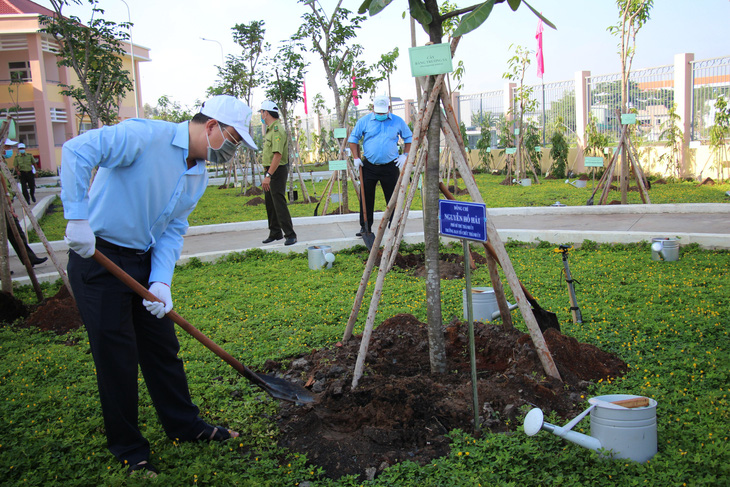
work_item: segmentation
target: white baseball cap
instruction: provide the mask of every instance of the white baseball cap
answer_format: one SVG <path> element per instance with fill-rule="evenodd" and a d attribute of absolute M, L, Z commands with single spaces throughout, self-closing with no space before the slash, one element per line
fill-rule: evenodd
<path fill-rule="evenodd" d="M 250 122 L 252 115 L 252 110 L 242 101 L 230 95 L 219 95 L 211 98 L 205 102 L 199 112 L 222 123 L 233 127 L 240 136 L 245 144 L 252 149 L 258 150 L 249 132 Z"/>
<path fill-rule="evenodd" d="M 272 112 L 279 113 L 279 110 L 277 105 L 272 101 L 268 100 L 264 100 L 261 105 L 260 111 L 261 110 L 270 111 Z"/>
<path fill-rule="evenodd" d="M 24 148 L 26 147 L 24 143 L 19 143 L 18 146 L 19 149 Z"/>
<path fill-rule="evenodd" d="M 4 146 L 5 145 L 15 145 L 19 143 L 16 141 L 14 141 L 8 138 L 6 138 Z"/>
<path fill-rule="evenodd" d="M 389 96 L 378 96 L 374 98 L 373 105 L 373 112 L 381 114 L 387 113 L 390 105 Z"/>

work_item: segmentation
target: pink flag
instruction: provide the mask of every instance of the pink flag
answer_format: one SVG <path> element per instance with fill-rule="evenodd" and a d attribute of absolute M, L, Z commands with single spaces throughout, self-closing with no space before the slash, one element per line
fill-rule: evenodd
<path fill-rule="evenodd" d="M 541 19 L 539 19 L 537 28 L 536 37 L 538 43 L 537 52 L 537 75 L 539 78 L 543 78 L 544 71 L 543 48 L 543 23 Z"/>
<path fill-rule="evenodd" d="M 308 114 L 307 101 L 306 83 L 303 79 L 303 98 L 305 115 Z"/>
<path fill-rule="evenodd" d="M 359 102 L 357 90 L 355 78 L 354 74 L 353 73 L 352 80 L 352 86 L 353 90 L 352 91 L 352 98 L 354 106 L 358 106 Z"/>

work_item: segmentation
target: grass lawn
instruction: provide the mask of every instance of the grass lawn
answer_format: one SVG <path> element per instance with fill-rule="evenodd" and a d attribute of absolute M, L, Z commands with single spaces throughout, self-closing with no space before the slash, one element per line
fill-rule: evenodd
<path fill-rule="evenodd" d="M 162 471 L 156 482 L 162 485 L 230 485 L 271 486 L 320 485 L 349 486 L 606 485 L 728 485 L 730 478 L 728 390 L 730 371 L 726 318 L 730 313 L 726 290 L 730 253 L 683 246 L 679 262 L 652 262 L 648 244 L 611 246 L 588 243 L 571 253 L 571 267 L 585 323 L 574 325 L 569 317 L 569 297 L 561 274 L 562 262 L 550 245 L 524 246 L 512 243 L 507 248 L 518 275 L 546 309 L 557 312 L 565 334 L 620 356 L 631 368 L 625 378 L 595 383 L 593 394 L 632 393 L 657 399 L 658 454 L 646 464 L 600 460 L 596 454 L 543 431 L 530 439 L 521 432 L 521 422 L 510 425 L 512 433 L 474 436 L 454 430 L 451 454 L 422 467 L 406 461 L 389 468 L 373 482 L 363 483 L 351 478 L 328 480 L 301 455 L 276 448 L 275 404 L 189 336 L 180 330 L 181 352 L 188 373 L 192 395 L 206 419 L 232 426 L 243 433 L 241 439 L 213 445 L 180 444 L 166 438 L 157 420 L 145 388 L 141 387 L 140 423 L 153 448 L 153 460 Z M 259 366 L 267 359 L 279 359 L 332 344 L 340 339 L 363 268 L 364 246 L 339 253 L 331 271 L 310 272 L 306 254 L 268 254 L 256 249 L 212 265 L 193 262 L 176 270 L 174 290 L 175 310 L 249 366 Z M 131 485 L 106 449 L 92 362 L 84 330 L 61 336 L 4 326 L 0 330 L 0 385 L 2 416 L 0 423 L 0 460 L 6 485 Z M 423 280 L 394 269 L 387 277 L 377 321 L 404 311 L 425 321 L 426 298 Z M 462 281 L 441 281 L 444 321 L 461 315 Z M 488 285 L 488 269 L 479 267 L 473 274 L 474 285 Z M 32 290 L 27 286 L 18 294 L 33 302 Z M 588 419 L 575 429 L 588 433 Z M 515 312 L 516 325 L 525 331 L 524 323 Z"/>

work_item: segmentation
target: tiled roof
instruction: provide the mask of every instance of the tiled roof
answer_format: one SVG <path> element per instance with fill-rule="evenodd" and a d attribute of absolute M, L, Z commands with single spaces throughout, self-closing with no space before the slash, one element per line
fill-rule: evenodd
<path fill-rule="evenodd" d="M 0 15 L 17 14 L 40 14 L 49 16 L 54 14 L 53 10 L 48 9 L 29 0 L 0 0 Z"/>

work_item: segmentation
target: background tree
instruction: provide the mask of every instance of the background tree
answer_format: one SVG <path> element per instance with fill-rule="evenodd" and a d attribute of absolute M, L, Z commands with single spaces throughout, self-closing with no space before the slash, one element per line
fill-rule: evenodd
<path fill-rule="evenodd" d="M 680 117 L 676 110 L 676 104 L 674 103 L 670 106 L 668 118 L 663 125 L 663 131 L 660 136 L 660 140 L 667 140 L 665 147 L 669 150 L 659 158 L 665 159 L 670 174 L 679 178 L 681 175 L 681 165 L 680 158 L 682 150 L 683 137 L 682 136 L 682 130 L 680 126 Z"/>
<path fill-rule="evenodd" d="M 718 178 L 722 180 L 724 169 L 729 162 L 728 157 L 727 143 L 730 136 L 730 107 L 725 96 L 718 96 L 715 103 L 715 109 L 714 124 L 710 129 L 710 145 L 715 161 Z"/>
<path fill-rule="evenodd" d="M 288 149 L 290 192 L 293 190 L 292 185 L 294 174 L 295 162 L 292 157 L 293 123 L 291 119 L 290 108 L 302 98 L 302 93 L 304 77 L 304 71 L 307 65 L 302 54 L 303 45 L 295 41 L 283 42 L 275 56 L 267 60 L 266 81 L 266 93 L 267 99 L 274 101 L 278 106 L 284 126 L 286 137 L 289 142 Z M 306 191 L 301 175 L 299 174 L 302 190 Z M 290 195 L 290 201 L 294 199 Z"/>
<path fill-rule="evenodd" d="M 442 373 L 446 371 L 446 358 L 441 307 L 440 280 L 438 271 L 439 243 L 438 201 L 440 197 L 439 182 L 439 164 L 441 117 L 441 109 L 436 109 L 427 128 L 428 150 L 424 186 L 424 231 L 426 274 L 427 315 L 431 372 Z M 443 24 L 451 19 L 461 17 L 458 28 L 453 32 L 453 37 L 459 37 L 477 28 L 487 20 L 495 4 L 504 2 L 506 0 L 490 0 L 465 8 L 442 13 L 436 0 L 408 0 L 410 15 L 421 25 L 432 43 L 441 44 L 444 32 Z M 368 12 L 372 16 L 382 11 L 393 0 L 364 0 L 357 12 L 361 14 Z M 436 76 L 428 76 L 426 92 L 430 93 L 436 85 Z M 507 0 L 513 12 L 523 3 L 528 4 L 522 0 Z M 440 96 L 436 97 L 436 106 L 440 107 Z M 548 25 L 553 26 L 547 19 L 543 19 Z M 528 5 L 531 10 L 541 17 L 534 9 Z"/>
<path fill-rule="evenodd" d="M 158 100 L 155 108 L 145 103 L 144 110 L 144 114 L 146 118 L 162 120 L 178 123 L 189 120 L 193 117 L 194 113 L 190 108 L 181 106 L 179 102 L 172 100 L 166 95 L 162 95 Z M 201 105 L 200 101 L 196 102 L 196 107 Z"/>
<path fill-rule="evenodd" d="M 565 134 L 565 126 L 561 117 L 559 118 L 556 125 L 550 140 L 551 147 L 550 152 L 550 156 L 553 161 L 550 171 L 556 178 L 561 179 L 566 178 L 566 171 L 569 152 L 569 146 Z"/>
<path fill-rule="evenodd" d="M 377 64 L 378 71 L 382 73 L 386 77 L 388 88 L 388 96 L 392 101 L 392 96 L 390 78 L 391 74 L 397 69 L 397 62 L 399 55 L 399 49 L 396 47 L 394 50 L 387 53 L 381 55 L 381 59 Z"/>
<path fill-rule="evenodd" d="M 302 18 L 303 22 L 293 39 L 302 41 L 307 40 L 311 42 L 311 50 L 319 55 L 322 61 L 329 87 L 333 91 L 337 121 L 340 127 L 347 127 L 349 106 L 352 100 L 352 77 L 354 76 L 359 94 L 373 93 L 378 82 L 385 79 L 384 75 L 374 77 L 370 74 L 378 65 L 368 66 L 360 59 L 364 48 L 355 42 L 356 32 L 367 17 L 355 15 L 349 10 L 342 7 L 343 0 L 339 0 L 329 17 L 316 1 L 308 0 L 299 0 L 311 8 L 311 13 L 305 13 Z M 342 205 L 347 212 L 349 209 L 349 203 L 346 174 L 343 170 L 343 196 Z M 344 145 L 341 145 L 342 150 L 337 159 L 344 159 Z"/>
<path fill-rule="evenodd" d="M 636 51 L 636 36 L 640 30 L 649 19 L 649 13 L 653 5 L 653 0 L 615 0 L 619 11 L 619 22 L 613 26 L 609 26 L 607 30 L 613 35 L 619 37 L 619 51 L 622 71 L 621 94 L 621 113 L 628 113 L 628 107 L 629 99 L 628 94 L 629 86 L 628 82 L 634 55 Z M 621 153 L 621 178 L 620 182 L 621 194 L 621 203 L 626 205 L 627 201 L 629 166 L 629 161 L 625 151 Z"/>
<path fill-rule="evenodd" d="M 518 131 L 517 138 L 516 167 L 515 171 L 517 175 L 518 179 L 525 179 L 528 160 L 523 162 L 525 149 L 530 150 L 530 147 L 524 144 L 526 127 L 524 124 L 524 118 L 526 113 L 534 112 L 538 106 L 538 101 L 532 97 L 534 87 L 525 85 L 524 80 L 527 69 L 531 63 L 531 51 L 521 46 L 516 46 L 514 49 L 515 54 L 508 61 L 508 71 L 504 73 L 502 78 L 517 82 L 517 86 L 513 92 L 513 98 L 515 103 L 508 112 L 513 118 L 517 118 L 517 127 Z M 538 182 L 536 176 L 534 182 Z"/>
<path fill-rule="evenodd" d="M 71 68 L 78 79 L 78 85 L 69 85 L 61 84 L 61 94 L 72 98 L 79 112 L 79 124 L 87 114 L 93 127 L 97 127 L 101 124 L 112 124 L 118 121 L 119 106 L 123 97 L 133 88 L 128 71 L 123 69 L 123 58 L 126 53 L 122 43 L 129 40 L 128 30 L 133 24 L 125 22 L 119 24 L 103 19 L 104 10 L 100 8 L 98 0 L 88 0 L 91 10 L 91 17 L 85 26 L 77 16 L 65 17 L 62 9 L 71 3 L 82 4 L 82 0 L 50 0 L 54 16 L 40 16 L 41 32 L 51 35 L 59 43 L 57 65 Z"/>

